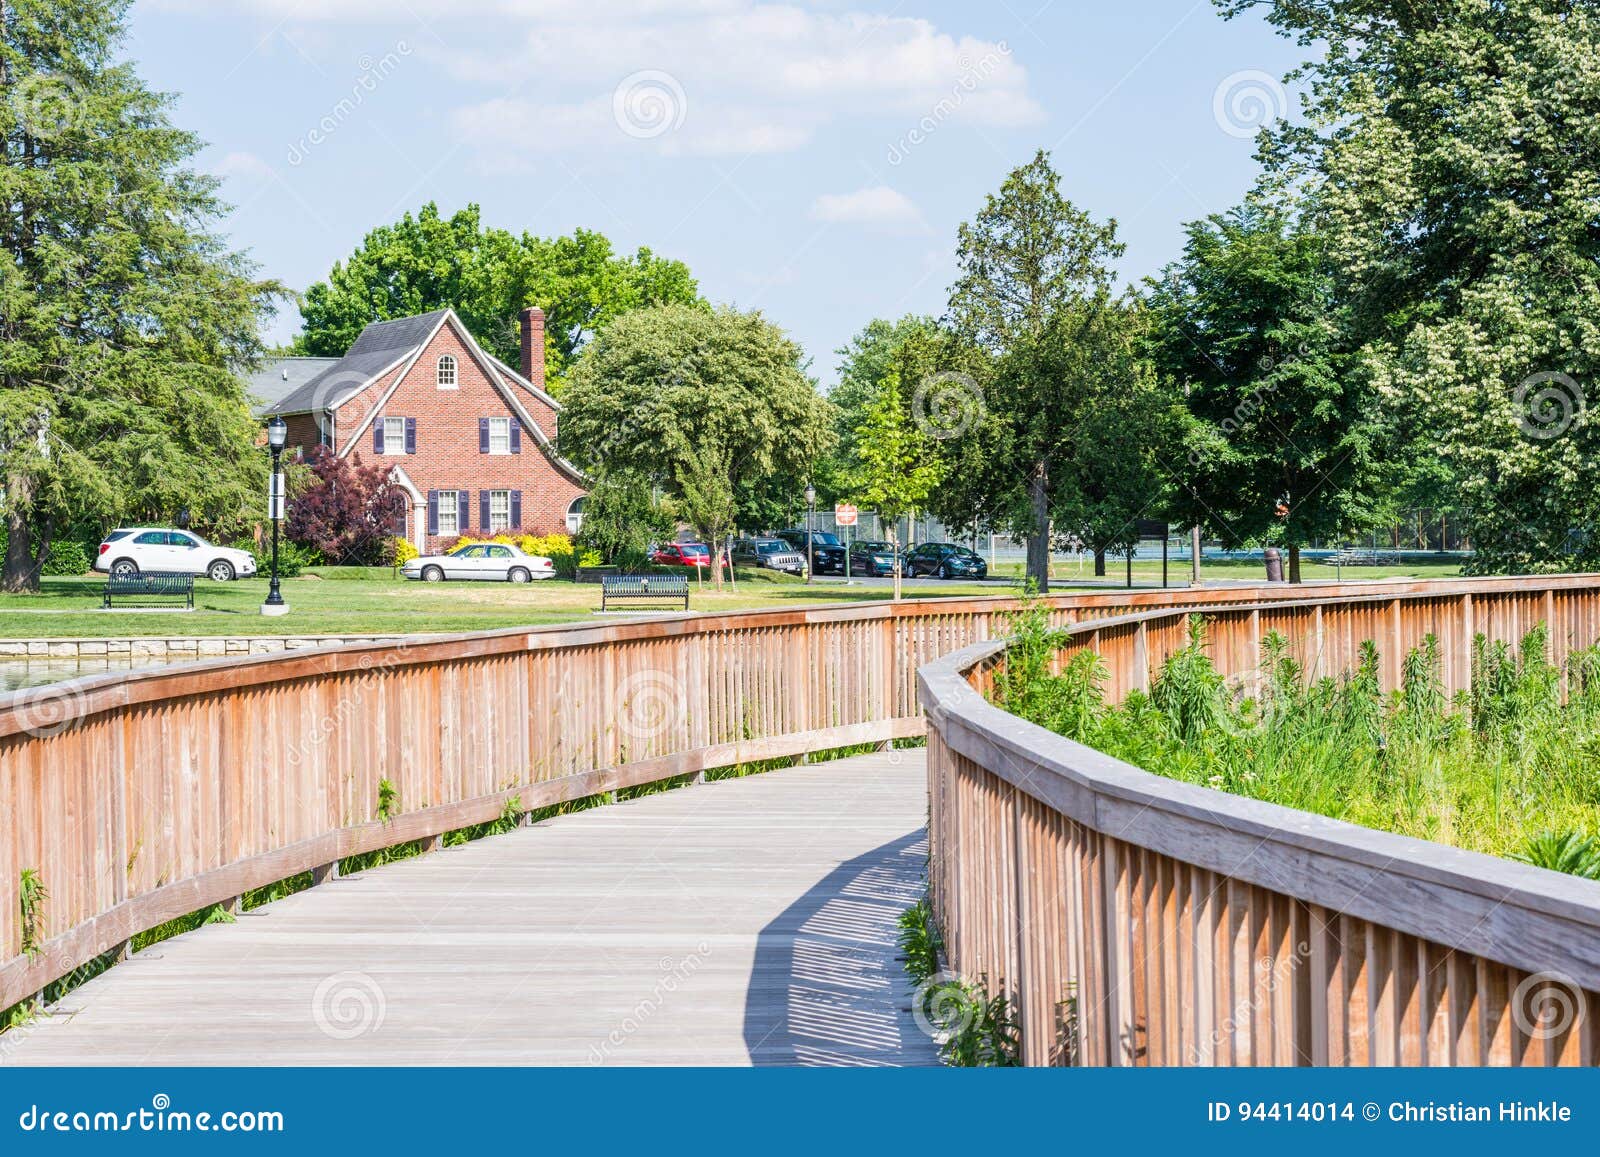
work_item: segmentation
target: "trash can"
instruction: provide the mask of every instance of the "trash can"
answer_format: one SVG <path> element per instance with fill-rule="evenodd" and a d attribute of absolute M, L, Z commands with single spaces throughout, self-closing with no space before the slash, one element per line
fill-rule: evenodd
<path fill-rule="evenodd" d="M 1270 547 L 1265 549 L 1264 554 L 1267 581 L 1275 583 L 1284 581 L 1282 561 L 1280 550 Z"/>

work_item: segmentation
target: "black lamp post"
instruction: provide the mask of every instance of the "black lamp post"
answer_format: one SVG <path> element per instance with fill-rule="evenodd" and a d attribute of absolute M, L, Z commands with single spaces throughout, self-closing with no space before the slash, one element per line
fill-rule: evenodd
<path fill-rule="evenodd" d="M 287 426 L 281 417 L 275 415 L 267 425 L 268 443 L 272 460 L 271 476 L 269 488 L 269 515 L 272 525 L 272 546 L 270 588 L 261 612 L 266 615 L 276 615 L 286 613 L 288 609 L 282 598 L 279 581 L 279 524 L 282 518 L 284 497 L 282 478 L 280 470 L 281 456 L 286 440 Z"/>
<path fill-rule="evenodd" d="M 807 570 L 806 583 L 811 584 L 814 568 L 814 536 L 815 508 L 817 493 L 813 485 L 808 483 L 804 493 L 808 507 L 807 526 Z"/>

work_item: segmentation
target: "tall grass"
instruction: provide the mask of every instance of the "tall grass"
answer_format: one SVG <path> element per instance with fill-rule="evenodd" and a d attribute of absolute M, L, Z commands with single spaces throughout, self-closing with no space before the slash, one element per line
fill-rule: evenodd
<path fill-rule="evenodd" d="M 1106 667 L 1096 654 L 1081 651 L 1066 659 L 1059 674 L 1049 673 L 1061 636 L 1047 627 L 1041 607 L 1018 611 L 1007 669 L 996 678 L 994 698 L 1009 711 L 1157 774 L 1378 828 L 1600 879 L 1600 647 L 1575 652 L 1562 669 L 1548 661 L 1548 633 L 1540 624 L 1515 648 L 1479 637 L 1474 645 L 1472 692 L 1452 697 L 1445 692 L 1439 641 L 1431 636 L 1404 657 L 1400 688 L 1382 693 L 1378 648 L 1365 642 L 1354 667 L 1336 677 L 1308 678 L 1282 635 L 1270 632 L 1262 641 L 1259 666 L 1244 679 L 1226 679 L 1211 662 L 1203 619 L 1191 616 L 1189 643 L 1165 662 L 1147 694 L 1132 691 L 1120 705 L 1105 702 Z"/>

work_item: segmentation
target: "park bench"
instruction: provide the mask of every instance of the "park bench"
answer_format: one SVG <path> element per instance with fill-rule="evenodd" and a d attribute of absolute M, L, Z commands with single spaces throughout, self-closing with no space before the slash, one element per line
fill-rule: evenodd
<path fill-rule="evenodd" d="M 689 582 L 686 574 L 664 575 L 607 575 L 602 578 L 602 612 L 612 610 L 612 604 L 675 606 L 685 611 L 689 610 Z"/>
<path fill-rule="evenodd" d="M 193 574 L 161 573 L 138 573 L 130 575 L 110 575 L 103 592 L 103 609 L 112 609 L 114 599 L 139 602 L 162 598 L 184 598 L 186 609 L 194 609 L 194 578 Z"/>
<path fill-rule="evenodd" d="M 1396 565 L 1402 560 L 1397 552 L 1380 550 L 1369 548 L 1347 548 L 1327 558 L 1327 565 L 1338 567 L 1346 567 Z"/>

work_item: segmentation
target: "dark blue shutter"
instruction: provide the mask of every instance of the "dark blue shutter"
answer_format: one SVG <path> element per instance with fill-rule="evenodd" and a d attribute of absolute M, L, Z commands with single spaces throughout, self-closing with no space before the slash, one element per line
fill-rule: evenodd
<path fill-rule="evenodd" d="M 471 493 L 469 489 L 463 488 L 457 491 L 458 499 L 458 517 L 459 531 L 464 534 L 470 530 L 470 497 Z"/>
<path fill-rule="evenodd" d="M 416 453 L 416 423 L 414 418 L 405 418 L 404 451 L 408 456 Z"/>
<path fill-rule="evenodd" d="M 491 524 L 491 492 L 487 490 L 480 490 L 479 495 L 480 529 L 486 532 L 490 530 Z"/>
<path fill-rule="evenodd" d="M 384 436 L 384 420 L 380 417 L 374 420 L 373 431 L 373 451 L 376 455 L 385 453 Z"/>
<path fill-rule="evenodd" d="M 479 450 L 480 454 L 488 454 L 490 449 L 489 418 L 480 418 L 479 439 Z"/>
<path fill-rule="evenodd" d="M 514 417 L 510 419 L 510 450 L 512 454 L 520 454 L 521 450 L 521 427 L 520 422 Z"/>
<path fill-rule="evenodd" d="M 431 535 L 437 535 L 439 531 L 439 491 L 429 489 L 427 499 L 427 532 Z"/>
<path fill-rule="evenodd" d="M 513 489 L 510 494 L 510 524 L 512 528 L 521 530 L 521 507 L 522 491 Z"/>

